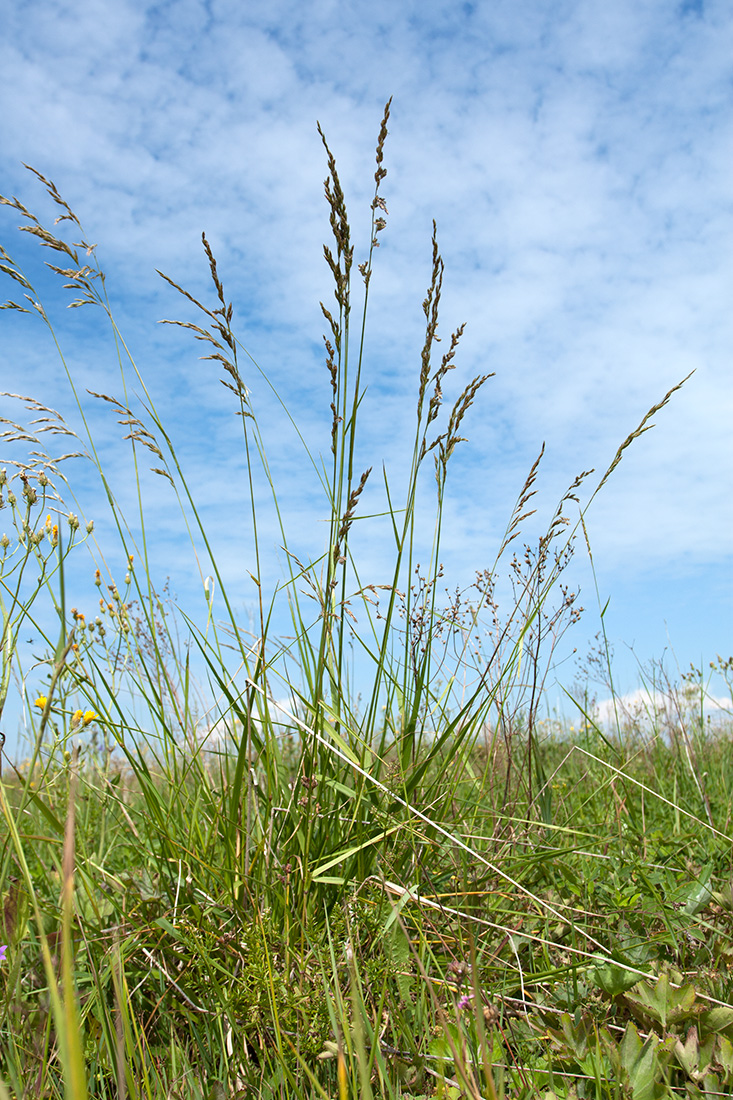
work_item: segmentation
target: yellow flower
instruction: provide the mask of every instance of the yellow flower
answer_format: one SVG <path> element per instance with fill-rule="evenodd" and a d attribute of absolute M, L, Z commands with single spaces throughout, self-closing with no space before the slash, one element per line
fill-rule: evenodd
<path fill-rule="evenodd" d="M 47 696 L 41 695 L 35 700 L 35 705 L 42 710 L 45 708 L 47 701 Z"/>
<path fill-rule="evenodd" d="M 99 717 L 93 710 L 87 710 L 83 716 L 83 721 L 85 726 L 88 726 L 92 722 Z"/>
<path fill-rule="evenodd" d="M 72 716 L 71 721 L 72 728 L 78 726 L 83 719 L 83 713 L 81 709 L 77 709 Z"/>

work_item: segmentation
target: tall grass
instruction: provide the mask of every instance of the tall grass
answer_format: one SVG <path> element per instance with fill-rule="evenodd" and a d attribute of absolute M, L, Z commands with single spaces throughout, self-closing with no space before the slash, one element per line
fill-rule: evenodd
<path fill-rule="evenodd" d="M 573 481 L 538 544 L 514 552 L 532 507 L 539 457 L 527 476 L 493 565 L 467 590 L 441 606 L 443 517 L 453 455 L 489 376 L 477 375 L 443 408 L 464 325 L 457 326 L 442 356 L 435 353 L 444 270 L 434 230 L 423 344 L 416 357 L 413 452 L 401 480 L 384 477 L 382 515 L 390 529 L 390 576 L 380 584 L 360 571 L 359 537 L 369 520 L 359 515 L 375 469 L 357 467 L 371 279 L 388 211 L 382 194 L 389 102 L 378 135 L 369 248 L 355 269 L 351 229 L 335 160 L 323 134 L 331 241 L 323 251 L 333 278 L 334 302 L 322 305 L 332 420 L 324 459 L 305 452 L 321 483 L 328 536 L 317 559 L 307 557 L 281 508 L 257 411 L 258 388 L 270 384 L 235 336 L 234 312 L 208 240 L 201 238 L 213 292 L 209 305 L 163 275 L 189 311 L 182 321 L 217 367 L 241 424 L 258 602 L 255 640 L 244 631 L 171 435 L 113 319 L 102 272 L 78 219 L 49 179 L 35 173 L 80 243 L 67 243 L 16 199 L 1 199 L 56 260 L 52 267 L 80 304 L 104 311 L 119 358 L 119 392 L 91 394 L 111 408 L 130 443 L 139 511 L 128 525 L 96 448 L 85 403 L 68 374 L 82 429 L 66 456 L 52 456 L 43 439 L 74 434 L 55 410 L 21 397 L 32 421 L 6 418 L 6 445 L 28 444 L 28 453 L 1 480 L 14 540 L 2 540 L 3 671 L 0 708 L 18 683 L 34 737 L 24 764 L 5 763 L 0 792 L 7 831 L 0 851 L 6 960 L 0 1018 L 3 1088 L 12 1097 L 447 1096 L 651 1096 L 733 1080 L 733 1018 L 726 961 L 730 955 L 729 742 L 686 713 L 674 738 L 605 731 L 586 706 L 581 738 L 552 738 L 541 722 L 543 685 L 554 642 L 579 612 L 562 576 L 589 502 L 676 388 L 644 416 L 581 506 L 588 472 Z M 186 530 L 214 564 L 203 584 L 203 621 L 175 610 L 159 589 L 140 469 L 152 456 L 154 472 L 176 492 Z M 68 562 L 95 533 L 68 510 L 68 455 L 82 454 L 96 470 L 118 532 L 125 569 L 119 584 L 97 561 L 94 618 L 68 606 Z M 267 484 L 287 572 L 273 593 L 266 590 L 261 485 Z M 50 316 L 29 278 L 3 248 L 2 269 L 20 291 L 5 307 L 37 315 L 56 341 Z M 428 565 L 417 566 L 419 486 L 426 477 L 435 485 L 434 537 Z M 19 638 L 30 623 L 48 644 L 42 664 L 23 669 Z M 494 593 L 503 562 L 513 579 L 514 603 L 502 615 Z M 287 638 L 276 631 L 282 600 L 291 619 Z M 715 779 L 700 776 L 701 760 L 716 761 Z M 48 633 L 49 599 L 59 638 Z"/>

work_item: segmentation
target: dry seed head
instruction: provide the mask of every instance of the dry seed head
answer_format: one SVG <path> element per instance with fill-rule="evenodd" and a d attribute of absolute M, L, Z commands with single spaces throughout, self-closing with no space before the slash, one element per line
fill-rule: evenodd
<path fill-rule="evenodd" d="M 432 249 L 432 273 L 431 282 L 422 306 L 427 322 L 425 340 L 421 355 L 421 368 L 418 401 L 418 422 L 421 418 L 424 399 L 430 377 L 431 354 L 433 342 L 440 341 L 437 334 L 439 307 L 444 267 L 443 262 L 438 250 L 436 222 L 433 222 Z"/>
<path fill-rule="evenodd" d="M 377 238 L 376 234 L 386 227 L 387 223 L 384 218 L 377 218 L 374 223 L 375 235 L 372 240 L 373 247 L 379 247 L 379 242 Z"/>
<path fill-rule="evenodd" d="M 336 348 L 336 350 L 340 352 L 340 329 L 329 310 L 325 306 L 322 302 L 320 304 L 322 312 L 327 321 L 328 321 L 331 328 Z M 329 354 L 333 355 L 333 351 Z"/>
<path fill-rule="evenodd" d="M 660 402 L 649 409 L 635 431 L 631 433 L 618 449 L 611 463 L 596 489 L 594 495 L 598 493 L 620 462 L 626 449 L 630 446 L 632 442 L 653 426 L 650 422 L 652 417 L 668 403 L 673 394 L 681 388 L 696 371 L 693 370 L 675 386 L 671 388 Z"/>
<path fill-rule="evenodd" d="M 233 309 L 232 303 L 226 301 L 222 282 L 219 277 L 215 257 L 206 236 L 202 233 L 202 242 L 209 264 L 210 272 L 221 307 L 211 311 L 197 299 L 167 276 L 158 271 L 161 277 L 199 309 L 210 319 L 213 334 L 200 326 L 187 322 L 164 319 L 159 323 L 170 324 L 189 329 L 194 332 L 196 339 L 212 344 L 218 350 L 201 358 L 221 362 L 226 372 L 232 380 L 220 379 L 223 385 L 237 396 L 240 402 L 240 408 L 236 414 L 251 418 L 251 411 L 247 410 L 249 392 L 240 374 L 237 363 L 237 343 L 231 328 Z M 172 480 L 166 471 L 154 470 L 160 473 Z"/>
<path fill-rule="evenodd" d="M 37 223 L 29 226 L 20 226 L 19 229 L 32 235 L 38 238 L 43 246 L 48 247 L 55 251 L 63 252 L 72 258 L 77 268 L 82 266 L 76 251 L 65 242 L 54 236 L 47 230 Z"/>
<path fill-rule="evenodd" d="M 10 199 L 0 195 L 0 205 L 7 205 L 16 210 L 31 221 L 36 222 L 39 220 L 14 196 Z M 3 257 L 9 260 L 10 258 L 5 249 L 1 249 Z"/>
<path fill-rule="evenodd" d="M 44 176 L 37 170 L 31 166 L 24 163 L 24 167 L 33 174 L 44 186 L 55 203 L 63 208 L 65 213 L 56 219 L 55 224 L 61 221 L 70 220 L 81 229 L 81 225 L 71 209 L 59 193 L 53 181 Z"/>
<path fill-rule="evenodd" d="M 466 437 L 462 437 L 457 434 L 463 419 L 481 387 L 494 375 L 492 373 L 475 377 L 466 387 L 455 403 L 450 416 L 447 432 L 439 440 L 439 459 L 436 455 L 436 467 L 438 463 L 444 470 L 456 446 L 462 441 L 466 441 Z"/>
<path fill-rule="evenodd" d="M 365 286 L 368 287 L 371 277 L 371 269 L 366 261 L 358 265 L 358 269 L 364 280 Z"/>
<path fill-rule="evenodd" d="M 341 556 L 341 542 L 346 539 L 353 521 L 354 510 L 371 472 L 372 467 L 369 467 L 361 476 L 358 486 L 350 493 L 346 512 L 344 513 L 333 550 L 332 558 L 334 566 L 343 560 Z"/>
<path fill-rule="evenodd" d="M 349 288 L 350 272 L 353 259 L 353 247 L 350 242 L 350 230 L 343 191 L 341 187 L 335 161 L 319 123 L 317 127 L 327 154 L 327 161 L 330 175 L 324 182 L 324 193 L 330 208 L 329 220 L 336 245 L 336 260 L 328 246 L 324 246 L 324 255 L 333 275 L 336 286 L 334 293 L 340 308 L 347 315 L 349 311 Z"/>
<path fill-rule="evenodd" d="M 140 443 L 165 463 L 165 458 L 157 444 L 154 436 L 146 430 L 141 420 L 133 414 L 131 410 L 117 399 L 108 395 L 86 390 L 90 395 L 114 405 L 114 410 L 118 415 L 118 424 L 124 427 L 129 427 L 133 430 L 123 437 L 124 440 Z M 157 468 L 151 468 L 151 471 L 167 478 L 173 484 L 173 480 L 168 470 Z M 91 529 L 88 525 L 87 532 L 91 533 Z"/>
<path fill-rule="evenodd" d="M 223 290 L 223 286 L 218 276 L 217 264 L 211 248 L 204 232 L 202 232 L 202 242 L 209 262 L 211 275 L 213 281 L 224 310 L 224 317 L 229 313 L 230 306 L 225 299 Z"/>
<path fill-rule="evenodd" d="M 539 455 L 533 464 L 522 488 L 516 505 L 513 511 L 500 552 L 501 553 L 512 540 L 517 536 L 519 527 L 522 522 L 534 514 L 534 509 L 528 512 L 523 511 L 530 499 L 537 493 L 533 488 L 541 461 L 545 451 L 545 443 L 543 442 Z"/>
<path fill-rule="evenodd" d="M 384 145 L 388 134 L 387 124 L 389 119 L 392 97 L 390 97 L 385 106 L 384 112 L 381 124 L 376 151 L 376 156 L 377 170 L 375 173 L 375 181 L 378 189 L 382 179 L 386 176 L 387 172 L 382 166 Z"/>
<path fill-rule="evenodd" d="M 450 347 L 443 357 L 441 364 L 434 376 L 434 391 L 430 401 L 427 421 L 428 425 L 437 418 L 442 400 L 442 380 L 448 370 L 455 369 L 455 365 L 452 361 L 454 357 L 459 341 L 465 330 L 465 322 L 452 334 Z M 433 445 L 427 449 L 432 449 Z"/>

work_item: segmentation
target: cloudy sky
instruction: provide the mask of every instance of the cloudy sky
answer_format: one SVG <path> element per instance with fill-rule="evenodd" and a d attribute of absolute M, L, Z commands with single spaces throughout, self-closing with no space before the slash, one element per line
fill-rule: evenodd
<path fill-rule="evenodd" d="M 386 463 L 397 484 L 411 442 L 434 217 L 446 269 L 442 306 L 442 335 L 467 322 L 448 400 L 476 373 L 496 371 L 470 414 L 449 487 L 445 550 L 449 581 L 461 584 L 493 561 L 513 501 L 543 441 L 547 449 L 538 483 L 538 522 L 547 522 L 562 491 L 582 468 L 602 471 L 650 406 L 693 369 L 693 376 L 630 451 L 587 515 L 600 595 L 623 687 L 635 687 L 635 663 L 666 654 L 683 669 L 731 651 L 733 536 L 732 208 L 733 11 L 723 0 L 486 0 L 472 3 L 303 0 L 54 2 L 0 0 L 2 100 L 0 119 L 0 192 L 16 195 L 48 222 L 56 212 L 22 162 L 52 178 L 96 243 L 117 322 L 169 426 L 208 522 L 225 574 L 250 607 L 239 426 L 227 394 L 189 334 L 155 324 L 162 318 L 196 319 L 155 268 L 211 301 L 200 237 L 204 229 L 213 246 L 243 344 L 288 402 L 315 454 L 328 451 L 330 394 L 322 353 L 319 301 L 333 299 L 321 248 L 328 232 L 319 120 L 340 165 L 359 261 L 367 249 L 375 141 L 385 100 L 393 97 L 382 190 L 390 214 L 376 261 L 366 347 L 368 381 L 360 457 L 365 465 Z M 42 274 L 40 250 L 16 233 L 17 215 L 0 207 L 0 240 L 44 291 L 79 388 L 121 394 L 114 349 L 90 311 L 66 311 Z M 79 423 L 53 346 L 32 318 L 0 313 L 3 389 L 31 393 Z M 315 483 L 255 369 L 248 378 L 296 543 L 313 553 L 320 537 Z M 182 600 L 200 589 L 171 495 L 155 481 L 151 531 L 161 564 Z M 108 412 L 89 412 L 120 497 L 129 492 L 128 461 Z M 599 605 L 581 547 L 573 567 L 587 612 L 571 639 L 582 654 L 599 628 Z M 268 581 L 283 575 L 273 529 Z M 366 544 L 375 576 L 381 568 L 378 541 Z M 104 531 L 102 503 L 82 502 Z M 560 678 L 575 675 L 570 657 Z"/>

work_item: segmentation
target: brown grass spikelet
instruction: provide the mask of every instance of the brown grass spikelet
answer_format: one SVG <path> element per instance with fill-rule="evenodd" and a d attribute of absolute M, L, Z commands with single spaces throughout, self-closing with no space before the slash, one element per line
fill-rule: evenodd
<path fill-rule="evenodd" d="M 440 366 L 433 377 L 434 389 L 429 403 L 427 425 L 431 423 L 437 418 L 442 402 L 442 380 L 449 369 L 455 369 L 455 364 L 452 362 L 459 342 L 465 330 L 465 322 L 452 334 L 449 350 L 444 355 Z"/>
<path fill-rule="evenodd" d="M 418 397 L 418 421 L 421 421 L 424 400 L 430 378 L 431 356 L 433 343 L 440 340 L 437 334 L 440 300 L 444 268 L 443 260 L 439 252 L 437 241 L 437 226 L 433 220 L 432 249 L 432 270 L 431 281 L 425 299 L 421 305 L 427 321 L 425 339 L 421 355 L 421 367 Z"/>
<path fill-rule="evenodd" d="M 123 427 L 128 427 L 132 430 L 122 439 L 139 443 L 145 447 L 166 465 L 166 460 L 154 436 L 145 427 L 142 421 L 133 414 L 131 410 L 117 399 L 108 395 L 86 390 L 91 396 L 114 405 L 114 410 L 118 417 L 118 424 Z M 156 467 L 150 471 L 165 477 L 174 485 L 173 479 L 167 470 Z"/>
<path fill-rule="evenodd" d="M 533 463 L 521 490 L 516 504 L 513 510 L 499 553 L 501 554 L 513 539 L 517 537 L 521 523 L 535 514 L 536 509 L 525 511 L 526 506 L 537 491 L 534 487 L 539 468 L 545 452 L 546 445 L 543 441 L 539 454 Z"/>
<path fill-rule="evenodd" d="M 223 285 L 218 275 L 217 263 L 209 243 L 204 232 L 202 232 L 202 242 L 209 262 L 211 275 L 222 307 L 211 312 L 213 317 L 221 316 L 222 322 L 215 322 L 218 331 L 223 339 L 231 349 L 235 351 L 235 341 L 230 328 L 233 312 L 232 302 L 227 303 L 224 293 Z"/>
<path fill-rule="evenodd" d="M 320 305 L 322 312 L 326 320 L 328 321 L 331 328 L 337 353 L 340 353 L 341 347 L 341 340 L 340 329 L 329 310 L 325 306 L 321 301 Z"/>
<path fill-rule="evenodd" d="M 0 416 L 0 425 L 7 425 L 4 431 L 0 432 L 0 438 L 5 443 L 25 442 L 38 449 L 29 449 L 25 462 L 8 458 L 7 463 L 20 471 L 19 475 L 25 484 L 28 475 L 36 479 L 42 488 L 50 487 L 53 493 L 57 493 L 56 486 L 48 477 L 48 473 L 66 480 L 59 468 L 59 464 L 69 459 L 90 457 L 85 451 L 68 452 L 52 458 L 43 447 L 40 437 L 44 434 L 78 440 L 78 436 L 65 422 L 61 414 L 56 410 L 31 397 L 7 391 L 0 391 L 0 397 L 7 398 L 23 402 L 29 412 L 43 414 L 32 418 L 25 427 L 10 418 Z"/>
<path fill-rule="evenodd" d="M 222 378 L 220 382 L 240 399 L 240 407 L 238 414 L 250 418 L 252 414 L 248 409 L 249 391 L 243 380 L 238 368 L 236 339 L 231 328 L 233 313 L 232 303 L 226 301 L 223 285 L 218 273 L 217 263 L 205 233 L 202 233 L 202 242 L 209 266 L 210 274 L 221 306 L 215 309 L 210 309 L 168 276 L 159 270 L 157 272 L 162 278 L 209 318 L 211 331 L 193 323 L 163 318 L 159 323 L 172 325 L 192 331 L 197 339 L 211 344 L 216 350 L 210 354 L 202 356 L 202 360 L 211 360 L 220 362 L 232 381 Z"/>
<path fill-rule="evenodd" d="M 338 427 L 342 420 L 337 407 L 338 383 L 338 369 L 335 358 L 335 350 L 329 339 L 324 335 L 324 341 L 327 353 L 327 366 L 330 375 L 332 392 L 332 400 L 330 406 L 332 414 L 331 443 L 331 451 L 336 456 L 338 435 Z"/>
<path fill-rule="evenodd" d="M 40 412 L 46 414 L 46 419 L 54 419 L 63 423 L 63 418 L 58 411 L 42 403 L 35 398 L 8 391 L 0 391 L 0 397 L 5 397 L 24 402 L 28 410 L 32 412 Z M 67 429 L 66 430 L 67 434 L 74 434 Z"/>
<path fill-rule="evenodd" d="M 326 151 L 329 175 L 324 182 L 324 193 L 330 209 L 329 219 L 336 246 L 336 259 L 328 246 L 324 244 L 324 256 L 332 272 L 336 285 L 334 293 L 340 308 L 347 316 L 350 308 L 349 299 L 350 273 L 353 260 L 353 246 L 350 241 L 350 230 L 343 191 L 340 182 L 334 157 L 328 145 L 319 122 L 317 128 Z"/>
<path fill-rule="evenodd" d="M 563 513 L 564 506 L 569 500 L 579 504 L 579 499 L 576 492 L 582 484 L 594 471 L 592 469 L 583 471 L 577 475 L 560 500 L 545 537 L 549 543 L 563 527 L 564 529 L 570 521 Z"/>
<path fill-rule="evenodd" d="M 375 216 L 377 210 L 381 210 L 384 215 L 388 215 L 386 203 L 383 197 L 379 195 L 380 182 L 387 176 L 387 170 L 383 167 L 384 145 L 388 134 L 387 123 L 389 119 L 392 96 L 386 103 L 380 128 L 376 150 L 376 157 L 377 169 L 375 173 L 375 194 L 372 203 L 372 220 L 373 230 L 371 243 L 372 247 L 379 247 L 379 241 L 376 235 L 387 226 L 386 217 Z M 367 286 L 371 273 L 370 265 L 366 263 L 358 266 Z"/>
<path fill-rule="evenodd" d="M 41 173 L 30 165 L 24 164 L 24 167 L 34 175 L 45 187 L 52 200 L 63 209 L 65 213 L 56 218 L 54 224 L 57 224 L 62 221 L 71 221 L 80 229 L 82 228 L 81 223 L 68 204 L 61 196 L 55 184 Z"/>
<path fill-rule="evenodd" d="M 31 221 L 37 223 L 38 219 L 31 213 L 17 197 L 7 198 L 6 196 L 0 195 L 0 205 L 6 205 L 16 210 Z"/>
<path fill-rule="evenodd" d="M 626 449 L 645 432 L 654 426 L 650 421 L 654 415 L 667 405 L 673 394 L 679 390 L 689 379 L 696 372 L 693 370 L 678 383 L 670 389 L 660 402 L 651 407 L 642 419 L 639 425 L 626 439 L 619 447 L 612 461 L 598 485 L 593 495 L 599 492 L 620 462 Z"/>
<path fill-rule="evenodd" d="M 53 250 L 65 253 L 73 259 L 77 267 L 81 266 L 78 254 L 74 248 L 61 239 L 54 236 L 46 229 L 40 225 L 34 224 L 35 225 L 22 226 L 18 227 L 21 231 L 26 232 L 38 238 L 43 246 L 49 247 Z"/>
<path fill-rule="evenodd" d="M 33 287 L 18 268 L 9 253 L 0 245 L 0 252 L 3 262 L 0 262 L 0 270 L 12 279 L 17 282 L 25 289 L 32 291 Z"/>
<path fill-rule="evenodd" d="M 388 133 L 387 124 L 389 119 L 392 100 L 391 96 L 386 103 L 378 137 L 376 152 L 376 157 L 377 169 L 375 173 L 375 181 L 378 190 L 381 181 L 386 177 L 387 171 L 383 166 L 383 154 L 384 146 Z M 374 206 L 379 205 L 375 199 Z"/>
<path fill-rule="evenodd" d="M 346 511 L 342 517 L 341 522 L 332 554 L 333 567 L 339 562 L 341 555 L 341 544 L 347 539 L 349 531 L 352 525 L 355 508 L 370 475 L 372 467 L 369 467 L 361 476 L 359 483 L 351 492 L 349 498 Z"/>
<path fill-rule="evenodd" d="M 450 458 L 458 443 L 466 441 L 466 437 L 461 437 L 458 433 L 462 421 L 466 413 L 471 406 L 479 390 L 494 375 L 492 373 L 476 376 L 466 387 L 455 403 L 449 419 L 448 429 L 444 436 L 445 444 L 440 443 L 441 462 L 444 467 Z"/>
<path fill-rule="evenodd" d="M 81 262 L 77 249 L 83 249 L 88 257 L 92 255 L 96 247 L 84 240 L 70 244 L 53 234 L 40 223 L 39 219 L 14 197 L 10 199 L 0 195 L 0 203 L 17 210 L 30 223 L 18 227 L 21 232 L 29 233 L 40 241 L 41 245 L 69 256 L 73 262 L 73 267 L 61 267 L 47 262 L 46 266 L 53 272 L 69 280 L 63 287 L 81 293 L 80 297 L 69 303 L 68 308 L 75 308 L 87 304 L 96 304 L 107 310 L 104 298 L 98 294 L 93 285 L 95 280 L 105 281 L 103 273 L 99 268 Z M 60 195 L 54 183 L 29 165 L 24 165 L 45 187 L 52 200 L 65 211 L 53 221 L 55 225 L 63 221 L 70 221 L 81 230 L 81 223 L 65 200 Z M 1 249 L 5 264 L 0 265 L 0 269 L 33 293 L 33 289 L 14 263 L 6 251 Z M 40 302 L 26 294 L 26 298 L 44 320 L 48 321 Z M 21 312 L 31 312 L 15 302 L 7 301 L 1 308 L 17 309 Z"/>

